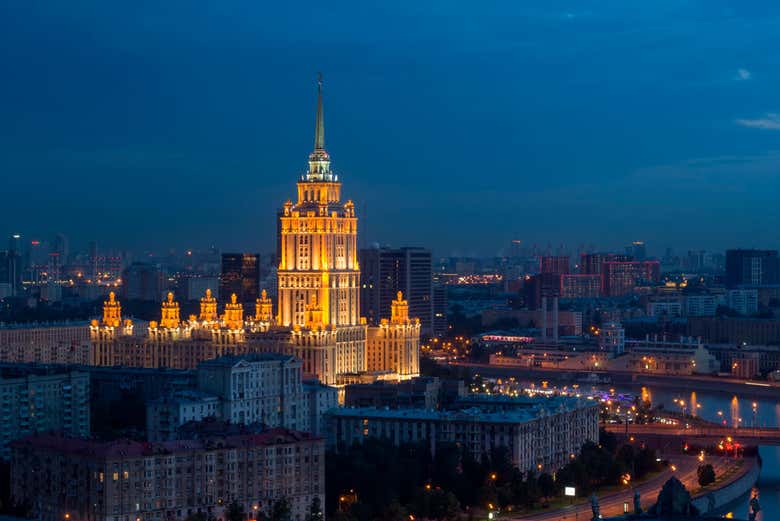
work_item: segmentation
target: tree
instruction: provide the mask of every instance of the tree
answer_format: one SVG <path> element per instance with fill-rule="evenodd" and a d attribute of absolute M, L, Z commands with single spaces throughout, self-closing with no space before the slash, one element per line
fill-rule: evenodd
<path fill-rule="evenodd" d="M 714 482 L 716 478 L 715 472 L 713 466 L 710 464 L 706 464 L 698 467 L 697 472 L 699 485 L 703 487 L 708 485 Z"/>
<path fill-rule="evenodd" d="M 271 517 L 270 516 L 271 521 L 292 521 L 292 516 L 290 503 L 286 498 L 282 498 L 274 503 L 272 510 Z"/>
<path fill-rule="evenodd" d="M 309 511 L 305 519 L 307 521 L 322 521 L 324 517 L 323 515 L 321 502 L 319 496 L 315 496 L 309 508 Z"/>
<path fill-rule="evenodd" d="M 408 518 L 408 512 L 397 500 L 393 500 L 388 506 L 379 516 L 378 521 L 406 521 Z"/>
<path fill-rule="evenodd" d="M 225 514 L 226 521 L 244 521 L 246 517 L 246 514 L 244 510 L 243 505 L 234 500 L 229 505 Z"/>
<path fill-rule="evenodd" d="M 551 475 L 547 473 L 541 473 L 538 479 L 538 483 L 541 494 L 544 498 L 548 498 L 554 495 L 556 490 L 556 485 L 555 481 Z"/>

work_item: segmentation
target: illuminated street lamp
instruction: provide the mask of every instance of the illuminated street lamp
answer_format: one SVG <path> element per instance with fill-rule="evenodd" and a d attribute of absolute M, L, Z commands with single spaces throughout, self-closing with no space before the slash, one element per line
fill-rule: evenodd
<path fill-rule="evenodd" d="M 757 409 L 758 405 L 756 401 L 752 403 L 753 421 L 753 428 L 756 429 L 757 427 Z"/>

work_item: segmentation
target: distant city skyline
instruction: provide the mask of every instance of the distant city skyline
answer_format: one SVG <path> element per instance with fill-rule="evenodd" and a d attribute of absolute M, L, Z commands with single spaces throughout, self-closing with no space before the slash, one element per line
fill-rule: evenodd
<path fill-rule="evenodd" d="M 188 10 L 186 1 L 121 10 L 109 4 L 88 1 L 63 5 L 6 4 L 0 7 L 1 69 L 11 72 L 0 86 L 0 164 L 7 195 L 0 211 L 0 233 L 41 238 L 62 231 L 76 244 L 94 240 L 104 247 L 137 251 L 217 247 L 223 251 L 273 251 L 277 208 L 305 168 L 310 147 L 315 72 L 324 72 L 329 146 L 335 171 L 349 184 L 343 195 L 356 201 L 361 220 L 361 245 L 428 246 L 438 255 L 495 255 L 513 239 L 543 246 L 597 244 L 600 250 L 617 250 L 634 240 L 645 240 L 650 254 L 661 255 L 665 248 L 723 250 L 732 247 L 778 248 L 780 216 L 775 210 L 780 164 L 779 73 L 771 59 L 780 40 L 778 6 L 686 5 L 662 1 L 638 10 L 619 1 L 579 10 L 546 1 L 535 6 L 503 2 L 491 8 L 458 2 L 437 6 L 408 3 L 388 9 L 349 2 L 335 6 L 264 6 L 240 1 L 229 11 L 215 5 Z"/>

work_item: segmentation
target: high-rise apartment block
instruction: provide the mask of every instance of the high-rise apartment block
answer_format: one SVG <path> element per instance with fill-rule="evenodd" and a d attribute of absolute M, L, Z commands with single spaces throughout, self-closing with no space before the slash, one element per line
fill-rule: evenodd
<path fill-rule="evenodd" d="M 780 283 L 780 261 L 777 250 L 734 249 L 726 251 L 726 286 L 731 289 L 742 285 L 753 286 L 771 285 Z"/>
<path fill-rule="evenodd" d="M 260 255 L 247 253 L 223 253 L 221 257 L 221 271 L 219 295 L 224 298 L 228 298 L 233 294 L 237 295 L 239 302 L 246 303 L 255 301 L 260 293 L 259 283 L 260 279 Z"/>
<path fill-rule="evenodd" d="M 160 266 L 148 263 L 134 262 L 125 269 L 122 274 L 122 291 L 124 299 L 133 300 L 157 301 L 161 298 L 164 288 L 163 273 Z"/>
<path fill-rule="evenodd" d="M 606 262 L 628 262 L 634 259 L 628 255 L 621 255 L 609 253 L 584 253 L 580 255 L 579 273 L 584 274 L 593 274 L 602 275 L 602 264 Z"/>
<path fill-rule="evenodd" d="M 544 274 L 547 273 L 560 275 L 569 273 L 570 269 L 570 258 L 567 256 L 542 256 L 540 259 L 540 268 L 539 272 Z"/>
<path fill-rule="evenodd" d="M 421 248 L 405 247 L 396 249 L 390 248 L 372 248 L 360 250 L 361 282 L 361 314 L 373 325 L 379 324 L 381 320 L 390 318 L 391 303 L 396 297 L 397 292 L 402 291 L 408 303 L 411 315 L 420 318 L 422 334 L 433 335 L 434 307 L 432 268 L 432 256 L 430 250 Z"/>
<path fill-rule="evenodd" d="M 599 296 L 601 292 L 601 276 L 597 274 L 562 274 L 561 281 L 560 294 L 561 298 L 568 298 L 572 299 L 583 298 L 595 298 Z"/>
<path fill-rule="evenodd" d="M 632 261 L 628 262 L 608 261 L 601 264 L 602 274 L 602 294 L 605 296 L 614 297 L 627 295 L 631 293 L 638 284 L 656 284 L 660 279 L 660 263 L 657 261 Z"/>
<path fill-rule="evenodd" d="M 87 373 L 60 366 L 9 365 L 0 367 L 0 459 L 7 460 L 10 456 L 9 442 L 35 433 L 46 432 L 58 432 L 68 436 L 83 437 L 90 434 L 90 381 Z"/>

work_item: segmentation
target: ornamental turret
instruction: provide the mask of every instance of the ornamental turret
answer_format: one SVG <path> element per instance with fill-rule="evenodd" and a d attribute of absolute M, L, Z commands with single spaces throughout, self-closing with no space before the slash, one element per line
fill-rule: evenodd
<path fill-rule="evenodd" d="M 237 296 L 234 292 L 231 296 L 231 301 L 225 305 L 225 311 L 223 317 L 224 324 L 228 329 L 237 330 L 243 327 L 243 305 L 237 302 Z"/>
<path fill-rule="evenodd" d="M 200 299 L 200 310 L 199 321 L 212 322 L 218 320 L 217 305 L 217 300 L 212 295 L 211 289 L 206 289 L 205 296 Z"/>
<path fill-rule="evenodd" d="M 403 299 L 403 295 L 401 291 L 397 291 L 397 300 L 392 301 L 391 306 L 391 324 L 402 324 L 408 322 L 409 319 L 408 314 L 408 302 Z"/>
<path fill-rule="evenodd" d="M 108 300 L 103 303 L 103 312 L 102 325 L 104 326 L 116 328 L 120 326 L 121 322 L 121 307 L 120 302 L 116 300 L 115 294 L 113 291 L 108 294 Z"/>
<path fill-rule="evenodd" d="M 255 309 L 255 320 L 261 322 L 271 322 L 273 310 L 272 301 L 267 294 L 267 292 L 264 288 L 261 293 L 261 297 L 256 300 Z"/>
<path fill-rule="evenodd" d="M 180 310 L 178 302 L 174 301 L 174 296 L 172 292 L 168 292 L 166 300 L 162 302 L 161 313 L 161 319 L 159 325 L 162 328 L 167 328 L 174 329 L 180 327 Z"/>

